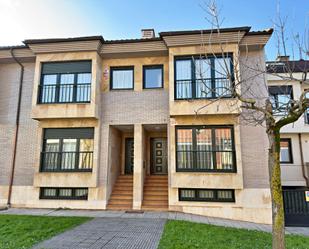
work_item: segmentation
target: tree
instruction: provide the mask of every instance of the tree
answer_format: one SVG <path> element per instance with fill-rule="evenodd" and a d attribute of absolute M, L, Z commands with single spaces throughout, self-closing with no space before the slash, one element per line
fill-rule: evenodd
<path fill-rule="evenodd" d="M 199 60 L 195 62 L 202 81 L 202 87 L 199 89 L 204 96 L 215 91 L 218 97 L 214 100 L 210 100 L 207 104 L 202 106 L 196 111 L 196 115 L 200 114 L 201 110 L 221 99 L 231 93 L 240 103 L 239 107 L 240 119 L 248 123 L 248 125 L 260 125 L 264 127 L 269 141 L 268 159 L 269 179 L 271 195 L 272 209 L 272 241 L 273 249 L 285 249 L 285 233 L 284 212 L 282 192 L 280 162 L 280 132 L 281 128 L 298 120 L 306 110 L 308 106 L 306 95 L 309 90 L 305 90 L 298 99 L 276 99 L 269 95 L 266 74 L 270 74 L 283 80 L 288 83 L 295 80 L 301 84 L 309 83 L 309 79 L 307 70 L 309 67 L 305 66 L 303 72 L 302 79 L 295 77 L 295 63 L 289 62 L 281 62 L 281 72 L 277 72 L 277 65 L 271 64 L 266 67 L 264 61 L 249 62 L 249 56 L 243 56 L 249 53 L 249 48 L 242 44 L 237 44 L 242 47 L 242 54 L 233 55 L 233 71 L 230 70 L 229 63 L 229 57 L 225 49 L 225 44 L 219 39 L 220 53 L 212 53 L 211 56 L 220 59 L 220 68 L 213 68 L 224 80 L 218 83 L 218 87 L 215 89 L 205 80 L 205 67 L 213 67 L 211 64 L 207 65 L 207 60 L 209 53 L 201 53 Z M 202 6 L 207 15 L 206 19 L 211 26 L 213 36 L 220 37 L 222 21 L 220 17 L 220 12 L 215 1 L 213 1 Z M 287 56 L 287 49 L 286 26 L 287 18 L 282 18 L 279 14 L 274 23 L 274 31 L 277 42 L 278 55 L 282 55 Z M 299 34 L 294 35 L 291 44 L 291 50 L 295 52 L 295 46 L 300 58 L 308 58 L 308 45 L 309 41 L 308 32 L 304 29 L 305 34 L 302 40 Z M 247 78 L 240 74 L 240 68 L 243 68 L 249 72 Z M 259 78 L 260 85 L 249 84 L 256 78 Z M 200 47 L 213 46 L 205 41 Z M 286 94 L 288 88 L 282 87 L 282 92 Z"/>

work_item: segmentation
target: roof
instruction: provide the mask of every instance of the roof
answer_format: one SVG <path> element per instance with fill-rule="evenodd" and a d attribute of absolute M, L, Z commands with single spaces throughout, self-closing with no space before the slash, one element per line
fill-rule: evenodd
<path fill-rule="evenodd" d="M 219 33 L 230 32 L 238 32 L 242 31 L 247 33 L 250 31 L 251 27 L 249 26 L 242 26 L 242 27 L 224 28 L 218 30 L 216 29 L 195 30 L 179 31 L 173 31 L 161 32 L 159 33 L 160 37 L 166 36 L 185 35 L 195 34 L 199 34 L 204 33 L 202 34 L 212 33 L 216 33 L 221 32 Z"/>
<path fill-rule="evenodd" d="M 293 73 L 302 72 L 309 72 L 309 60 L 298 60 L 296 61 L 272 61 L 266 62 L 267 72 L 272 73 L 280 73 L 295 72 Z"/>
<path fill-rule="evenodd" d="M 21 49 L 29 47 L 26 45 L 14 45 L 12 46 L 0 46 L 0 50 L 4 50 L 15 49 Z"/>
<path fill-rule="evenodd" d="M 64 38 L 60 38 L 42 39 L 32 39 L 24 40 L 23 43 L 26 44 L 31 44 L 48 43 L 67 42 L 76 41 L 84 41 L 99 40 L 102 42 L 104 42 L 104 38 L 101 36 L 84 36 L 86 37 L 82 37 Z"/>
<path fill-rule="evenodd" d="M 119 43 L 127 43 L 142 42 L 155 41 L 159 41 L 163 39 L 160 37 L 155 37 L 153 38 L 143 38 L 131 39 L 127 39 L 111 40 L 105 40 L 104 43 L 109 44 L 114 43 L 112 44 Z"/>

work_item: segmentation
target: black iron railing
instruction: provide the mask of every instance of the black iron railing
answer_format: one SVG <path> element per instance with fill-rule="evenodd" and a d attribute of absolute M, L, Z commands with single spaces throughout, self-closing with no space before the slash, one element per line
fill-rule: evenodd
<path fill-rule="evenodd" d="M 88 103 L 90 102 L 91 94 L 91 84 L 86 83 L 88 84 L 60 84 L 46 85 L 48 84 L 43 85 L 39 85 L 39 95 L 38 102 L 41 103 Z"/>
<path fill-rule="evenodd" d="M 64 171 L 85 171 L 87 172 L 92 171 L 93 163 L 93 152 L 41 152 L 41 171 L 45 172 Z"/>
<path fill-rule="evenodd" d="M 210 79 L 180 80 L 176 80 L 175 89 L 175 99 L 206 99 L 223 97 L 227 98 L 228 97 L 232 97 L 233 90 L 232 88 L 233 84 L 229 79 L 223 78 L 208 78 Z"/>

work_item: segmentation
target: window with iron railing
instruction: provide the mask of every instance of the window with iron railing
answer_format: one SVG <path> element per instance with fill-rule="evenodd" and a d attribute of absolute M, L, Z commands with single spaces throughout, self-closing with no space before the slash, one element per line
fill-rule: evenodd
<path fill-rule="evenodd" d="M 233 97 L 234 89 L 234 84 L 232 56 L 230 54 L 223 56 L 191 57 L 175 57 L 175 99 L 200 99 L 223 98 L 228 98 Z"/>
<path fill-rule="evenodd" d="M 176 129 L 176 171 L 181 172 L 236 172 L 236 163 L 234 139 L 233 128 L 232 126 L 178 126 Z"/>
<path fill-rule="evenodd" d="M 269 86 L 268 88 L 270 99 L 272 106 L 274 115 L 281 116 L 283 116 L 287 114 L 292 104 L 293 96 L 293 90 L 292 86 L 288 85 L 280 85 L 276 86 Z"/>
<path fill-rule="evenodd" d="M 91 99 L 91 61 L 80 61 L 76 62 L 61 62 L 43 63 L 42 66 L 41 80 L 38 91 L 38 103 L 44 104 L 45 103 L 89 103 Z"/>
<path fill-rule="evenodd" d="M 41 171 L 47 172 L 49 171 L 53 172 L 54 171 L 92 171 L 93 165 L 93 128 L 74 128 L 70 129 L 66 128 L 57 129 L 45 129 L 44 132 L 43 148 L 41 154 Z"/>

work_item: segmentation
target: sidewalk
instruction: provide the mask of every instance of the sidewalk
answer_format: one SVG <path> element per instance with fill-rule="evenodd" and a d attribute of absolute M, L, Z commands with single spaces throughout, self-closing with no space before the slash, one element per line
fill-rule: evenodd
<path fill-rule="evenodd" d="M 194 222 L 228 227 L 248 229 L 249 230 L 255 230 L 267 232 L 271 232 L 271 226 L 269 225 L 259 224 L 250 222 L 238 221 L 226 219 L 209 217 L 197 215 L 178 212 L 162 212 L 146 211 L 142 213 L 128 213 L 124 211 L 100 211 L 82 210 L 48 209 L 23 209 L 11 208 L 7 210 L 0 211 L 0 215 L 3 214 L 30 215 L 63 216 L 81 216 L 85 217 L 106 218 L 131 218 L 136 219 L 140 218 L 157 219 L 182 220 Z M 286 227 L 286 234 L 296 234 L 300 235 L 309 236 L 309 227 Z"/>

